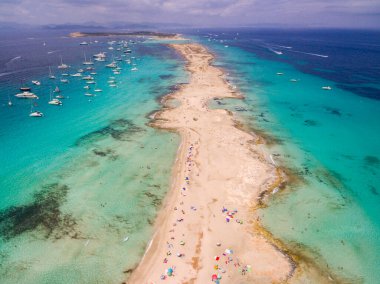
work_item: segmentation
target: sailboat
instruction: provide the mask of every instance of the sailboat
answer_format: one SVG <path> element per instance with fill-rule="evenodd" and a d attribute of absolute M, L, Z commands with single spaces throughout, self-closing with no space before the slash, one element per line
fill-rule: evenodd
<path fill-rule="evenodd" d="M 49 65 L 49 79 L 55 79 L 56 78 L 53 74 L 51 70 L 51 68 Z"/>
<path fill-rule="evenodd" d="M 58 99 L 52 97 L 52 92 L 50 89 L 50 101 L 47 103 L 51 105 L 55 105 L 59 106 L 62 105 L 62 102 Z"/>
<path fill-rule="evenodd" d="M 86 57 L 86 53 L 84 51 L 84 55 L 85 61 L 84 59 L 83 65 L 93 65 L 94 63 L 90 60 L 91 61 L 87 61 Z"/>
<path fill-rule="evenodd" d="M 34 111 L 33 107 L 33 103 L 31 103 L 31 108 L 29 116 L 32 117 L 43 117 L 43 113 L 39 111 Z"/>
<path fill-rule="evenodd" d="M 13 104 L 10 98 L 9 93 L 8 95 L 8 106 L 12 106 Z"/>
<path fill-rule="evenodd" d="M 54 91 L 55 93 L 59 93 L 60 91 L 59 87 L 57 85 Z"/>
<path fill-rule="evenodd" d="M 61 63 L 58 67 L 58 69 L 67 69 L 69 66 L 68 65 L 63 63 L 62 56 L 60 56 L 61 62 Z"/>

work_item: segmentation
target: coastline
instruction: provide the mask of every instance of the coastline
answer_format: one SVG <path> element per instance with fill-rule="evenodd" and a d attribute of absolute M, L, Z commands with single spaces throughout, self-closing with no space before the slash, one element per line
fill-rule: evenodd
<path fill-rule="evenodd" d="M 168 283 L 205 283 L 210 281 L 213 274 L 221 275 L 221 282 L 236 283 L 244 281 L 267 283 L 288 281 L 296 271 L 293 259 L 262 234 L 253 231 L 253 225 L 259 223 L 251 209 L 259 205 L 261 195 L 271 189 L 273 190 L 278 179 L 278 171 L 267 158 L 261 146 L 261 138 L 243 131 L 237 124 L 230 112 L 221 109 L 211 110 L 207 107 L 207 102 L 215 98 L 242 98 L 223 78 L 223 71 L 211 65 L 214 58 L 204 47 L 197 44 L 174 44 L 170 46 L 182 55 L 187 62 L 186 68 L 191 74 L 189 84 L 182 85 L 180 89 L 164 98 L 164 109 L 155 114 L 152 126 L 178 132 L 182 141 L 177 153 L 177 158 L 173 168 L 171 188 L 155 223 L 155 234 L 142 260 L 127 282 L 132 283 L 149 283 L 157 281 L 166 274 L 168 268 L 173 268 L 175 276 L 165 276 Z M 167 107 L 166 102 L 174 98 L 181 103 L 179 107 L 173 108 Z M 226 212 L 222 212 L 222 208 L 238 211 L 226 220 Z M 230 255 L 224 255 L 226 249 L 234 252 Z"/>

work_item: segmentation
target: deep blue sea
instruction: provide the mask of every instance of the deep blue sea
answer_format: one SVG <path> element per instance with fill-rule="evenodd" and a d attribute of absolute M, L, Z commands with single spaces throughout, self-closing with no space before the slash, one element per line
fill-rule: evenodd
<path fill-rule="evenodd" d="M 147 127 L 149 113 L 160 107 L 157 99 L 172 90 L 175 84 L 187 82 L 187 76 L 182 58 L 162 43 L 140 38 L 96 38 L 76 39 L 67 37 L 68 31 L 27 31 L 1 31 L 0 38 L 0 218 L 0 283 L 119 283 L 139 261 L 152 234 L 151 225 L 169 184 L 171 168 L 179 142 L 177 136 Z M 285 168 L 293 183 L 266 198 L 268 206 L 260 210 L 264 226 L 295 253 L 337 278 L 345 279 L 347 283 L 378 283 L 380 250 L 380 33 L 373 31 L 325 30 L 281 30 L 220 29 L 212 30 L 183 31 L 184 36 L 206 45 L 216 55 L 215 64 L 226 71 L 228 80 L 245 95 L 245 100 L 223 100 L 210 103 L 212 107 L 230 109 L 240 119 L 268 139 L 268 151 L 277 165 Z M 61 76 L 65 72 L 73 74 L 86 67 L 81 62 L 102 51 L 107 52 L 107 62 L 95 62 L 92 76 L 96 82 L 88 91 L 83 88 L 87 84 L 81 77 Z M 40 99 L 33 101 L 14 97 L 22 83 L 29 85 Z M 50 89 L 60 88 L 65 98 L 62 106 L 48 105 Z M 106 66 L 113 58 L 119 59 L 120 74 L 115 74 Z M 42 118 L 29 117 L 31 107 L 44 113 Z M 71 69 L 59 70 L 60 56 Z M 132 51 L 131 55 L 122 53 L 125 43 Z M 31 85 L 32 80 L 40 80 L 41 86 Z M 49 79 L 49 65 L 56 79 Z M 67 78 L 70 83 L 61 83 L 61 78 Z M 85 96 L 86 91 L 95 94 L 91 97 Z M 89 45 L 79 45 L 85 39 Z M 93 92 L 98 87 L 102 92 Z"/>

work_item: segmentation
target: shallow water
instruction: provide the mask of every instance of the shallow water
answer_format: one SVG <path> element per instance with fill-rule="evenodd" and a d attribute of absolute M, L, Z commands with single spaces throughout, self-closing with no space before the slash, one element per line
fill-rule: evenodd
<path fill-rule="evenodd" d="M 159 108 L 158 99 L 170 91 L 173 85 L 187 80 L 180 57 L 163 44 L 146 43 L 140 39 L 130 46 L 133 52 L 129 57 L 138 68 L 136 72 L 130 71 L 133 66 L 123 62 L 118 63 L 123 69 L 120 75 L 114 75 L 104 64 L 96 63 L 96 87 L 104 90 L 91 98 L 84 96 L 84 80 L 69 76 L 70 84 L 59 84 L 63 95 L 68 96 L 63 101 L 63 106 L 55 107 L 47 104 L 50 86 L 54 88 L 58 80 L 47 80 L 47 64 L 59 65 L 59 54 L 63 54 L 64 62 L 72 66 L 69 73 L 75 73 L 78 68 L 82 68 L 83 50 L 89 58 L 92 54 L 105 50 L 110 58 L 114 52 L 116 58 L 120 53 L 109 51 L 105 38 L 96 38 L 99 42 L 85 47 L 79 46 L 80 39 L 67 39 L 55 34 L 39 34 L 32 41 L 24 38 L 8 39 L 0 42 L 4 62 L 18 53 L 24 61 L 17 66 L 2 65 L 1 73 L 14 73 L 2 76 L 1 93 L 0 161 L 3 165 L 0 170 L 0 233 L 1 241 L 0 278 L 2 283 L 119 283 L 129 275 L 140 259 L 151 236 L 154 219 L 170 182 L 171 168 L 179 142 L 177 135 L 150 128 L 148 114 Z M 33 91 L 40 97 L 35 108 L 43 112 L 44 118 L 29 118 L 30 104 L 28 100 L 16 100 L 13 96 L 18 90 L 20 79 L 41 81 L 41 86 L 34 86 Z M 117 87 L 113 88 L 108 86 L 109 75 L 116 77 Z M 7 106 L 8 94 L 13 103 L 12 107 Z M 48 50 L 61 50 L 47 55 Z M 53 67 L 53 71 L 57 76 L 60 71 Z M 122 241 L 128 236 L 128 241 Z"/>

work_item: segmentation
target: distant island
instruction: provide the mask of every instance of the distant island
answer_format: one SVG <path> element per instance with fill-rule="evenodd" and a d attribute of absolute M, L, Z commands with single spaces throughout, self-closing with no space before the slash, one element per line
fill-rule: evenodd
<path fill-rule="evenodd" d="M 70 33 L 70 37 L 75 37 L 73 38 L 80 37 L 101 36 L 145 36 L 163 38 L 169 38 L 173 39 L 175 38 L 179 38 L 178 34 L 169 33 L 165 33 L 148 31 L 136 31 L 132 32 L 76 32 Z"/>

